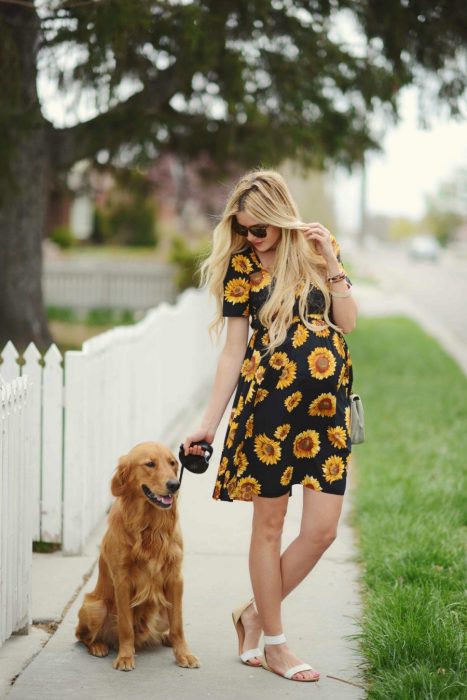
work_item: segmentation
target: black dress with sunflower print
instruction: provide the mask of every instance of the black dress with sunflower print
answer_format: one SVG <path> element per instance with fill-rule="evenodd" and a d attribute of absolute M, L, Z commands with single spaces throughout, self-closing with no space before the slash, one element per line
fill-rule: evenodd
<path fill-rule="evenodd" d="M 252 332 L 245 355 L 225 437 L 213 498 L 230 502 L 236 500 L 251 501 L 253 496 L 277 497 L 291 492 L 293 484 L 300 484 L 313 490 L 342 495 L 345 491 L 346 473 L 351 451 L 349 397 L 352 384 L 352 364 L 344 336 L 327 325 L 323 317 L 324 297 L 318 288 L 312 286 L 308 299 L 308 317 L 315 330 L 309 330 L 301 321 L 298 311 L 298 293 L 293 319 L 284 342 L 271 354 L 261 357 L 268 342 L 267 329 L 259 323 L 258 312 L 268 295 L 271 277 L 251 247 L 247 246 L 231 256 L 224 280 L 223 316 L 249 316 Z M 333 237 L 333 244 L 340 261 L 338 244 Z"/>

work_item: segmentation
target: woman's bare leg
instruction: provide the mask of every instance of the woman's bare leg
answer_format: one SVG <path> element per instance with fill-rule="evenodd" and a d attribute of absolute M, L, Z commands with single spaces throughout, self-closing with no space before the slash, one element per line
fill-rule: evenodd
<path fill-rule="evenodd" d="M 303 488 L 303 506 L 300 533 L 284 552 L 280 558 L 281 600 L 293 590 L 308 574 L 335 538 L 344 497 L 331 494 L 324 494 Z M 271 574 L 277 583 L 277 551 L 280 551 L 280 544 L 283 522 L 288 503 L 288 495 L 279 499 L 270 499 L 256 498 L 257 506 L 254 511 L 253 522 L 252 544 L 250 550 L 250 574 L 257 601 L 256 587 L 252 577 L 258 578 L 257 567 L 259 572 L 259 594 L 263 601 L 259 603 L 259 609 L 266 607 L 267 624 L 274 626 L 281 630 L 280 605 L 277 611 L 277 591 L 275 585 L 269 598 Z M 251 606 L 241 615 L 245 630 L 245 640 L 244 649 L 253 648 L 257 646 L 261 630 L 261 615 Z M 267 532 L 269 528 L 263 521 L 268 519 L 272 529 L 268 537 L 272 545 L 272 559 L 268 559 L 265 567 L 261 565 L 262 556 L 255 553 L 258 545 L 264 555 L 267 551 L 260 537 L 254 537 L 256 527 L 260 534 Z M 281 670 L 279 666 L 274 666 L 273 659 L 278 650 L 273 648 L 268 657 L 275 670 Z M 265 596 L 261 591 L 263 584 L 262 572 L 265 568 L 269 573 L 264 578 Z M 274 503 L 284 498 L 284 509 L 275 507 Z M 253 665 L 258 665 L 260 661 L 255 658 L 249 662 Z M 276 611 L 269 615 L 271 601 Z M 297 674 L 297 678 L 303 678 L 308 674 Z M 279 633 L 265 631 L 266 635 Z M 277 648 L 281 650 L 285 645 L 281 645 Z M 296 664 L 290 663 L 286 668 Z"/>
<path fill-rule="evenodd" d="M 286 597 L 309 573 L 336 537 L 338 521 L 341 513 L 343 502 L 343 496 L 319 492 L 303 487 L 303 508 L 299 535 L 290 544 L 281 556 L 282 592 L 282 598 Z"/>
<path fill-rule="evenodd" d="M 257 610 L 265 634 L 272 636 L 278 635 L 283 632 L 281 615 L 282 581 L 280 549 L 284 520 L 287 509 L 289 496 L 287 494 L 277 498 L 254 497 L 253 502 L 254 510 L 249 560 L 250 574 Z M 287 643 L 275 645 L 266 645 L 267 662 L 273 670 L 281 674 L 290 668 L 303 662 L 289 648 Z M 306 680 L 315 677 L 314 672 L 304 671 L 293 675 L 295 680 Z"/>

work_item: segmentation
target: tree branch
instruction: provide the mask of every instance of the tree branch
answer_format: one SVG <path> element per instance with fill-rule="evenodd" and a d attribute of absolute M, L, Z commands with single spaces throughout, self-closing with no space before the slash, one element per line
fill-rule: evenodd
<path fill-rule="evenodd" d="M 50 145 L 53 167 L 58 171 L 67 169 L 79 160 L 94 156 L 99 150 L 106 149 L 113 151 L 126 142 L 135 141 L 138 137 L 138 122 L 142 123 L 142 134 L 148 132 L 147 123 L 144 125 L 144 117 L 150 118 L 158 115 L 161 108 L 176 91 L 179 83 L 179 72 L 175 64 L 157 75 L 155 79 L 148 81 L 142 90 L 114 107 L 90 120 L 67 128 L 56 128 L 50 125 Z"/>

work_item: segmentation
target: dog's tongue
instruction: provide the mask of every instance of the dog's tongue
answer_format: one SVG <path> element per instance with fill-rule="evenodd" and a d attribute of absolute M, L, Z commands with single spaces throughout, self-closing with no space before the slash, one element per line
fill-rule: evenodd
<path fill-rule="evenodd" d="M 160 497 L 161 501 L 165 504 L 169 504 L 173 502 L 172 501 L 173 497 L 169 495 L 170 496 L 162 496 Z"/>

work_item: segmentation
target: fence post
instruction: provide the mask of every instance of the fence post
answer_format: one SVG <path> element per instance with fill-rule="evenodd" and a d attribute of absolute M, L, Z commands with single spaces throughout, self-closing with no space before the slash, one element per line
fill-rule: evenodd
<path fill-rule="evenodd" d="M 65 356 L 65 404 L 63 478 L 63 510 L 62 549 L 65 554 L 80 554 L 82 549 L 84 537 L 84 522 L 85 466 L 83 462 L 86 458 L 85 448 L 87 441 L 85 430 L 86 422 L 85 418 L 86 404 L 86 381 L 87 357 L 84 352 L 74 351 L 66 351 Z"/>

